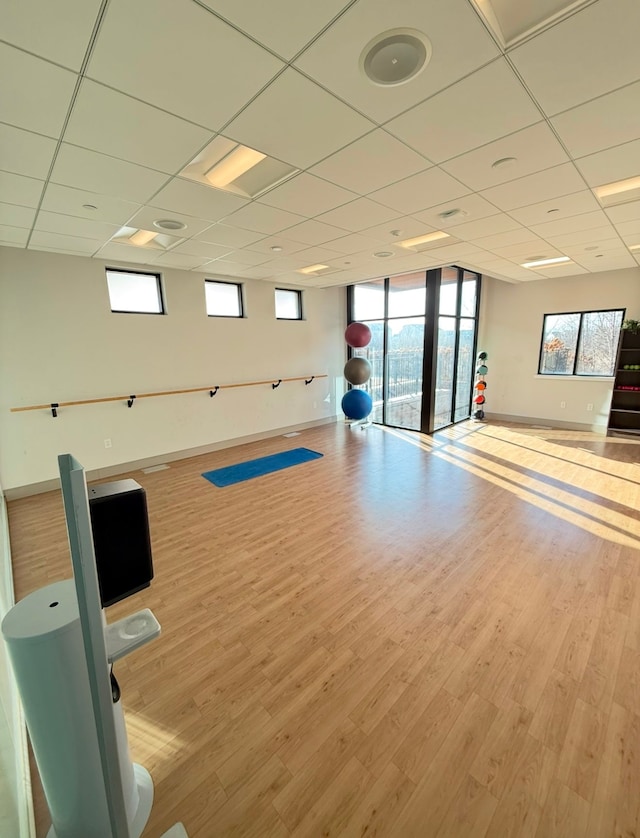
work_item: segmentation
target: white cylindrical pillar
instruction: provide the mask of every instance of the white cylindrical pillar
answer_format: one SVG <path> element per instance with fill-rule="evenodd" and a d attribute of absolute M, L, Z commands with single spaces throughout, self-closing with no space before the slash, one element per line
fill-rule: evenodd
<path fill-rule="evenodd" d="M 73 580 L 65 580 L 38 590 L 16 604 L 3 619 L 2 628 L 22 702 L 31 741 L 53 825 L 51 834 L 57 838 L 112 838 L 75 587 Z M 129 754 L 121 701 L 113 705 L 124 794 L 129 824 L 133 820 L 139 804 L 139 795 Z"/>

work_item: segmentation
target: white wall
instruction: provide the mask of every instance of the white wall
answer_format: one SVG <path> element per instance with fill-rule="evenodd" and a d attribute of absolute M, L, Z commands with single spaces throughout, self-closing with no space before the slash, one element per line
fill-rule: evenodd
<path fill-rule="evenodd" d="M 479 346 L 487 350 L 489 354 L 486 409 L 488 413 L 572 424 L 607 426 L 613 379 L 599 380 L 542 376 L 537 375 L 543 317 L 547 313 L 618 308 L 627 308 L 626 316 L 640 320 L 640 269 L 634 268 L 593 274 L 537 280 L 518 284 L 511 284 L 487 277 L 483 278 L 483 297 Z M 589 403 L 594 405 L 593 411 L 586 410 Z M 559 406 L 563 400 L 567 404 L 564 409 Z"/>
<path fill-rule="evenodd" d="M 346 322 L 345 288 L 304 290 L 304 321 L 276 321 L 274 311 L 274 286 L 268 282 L 245 280 L 246 319 L 207 318 L 204 308 L 204 274 L 162 268 L 167 316 L 115 314 L 110 311 L 103 261 L 88 258 L 0 247 L 0 476 L 6 490 L 56 478 L 58 453 L 72 452 L 89 471 L 332 417 L 339 411 L 345 348 L 343 333 Z M 131 410 L 122 402 L 61 409 L 55 420 L 48 411 L 9 413 L 10 407 L 123 394 L 130 394 L 323 373 L 330 375 L 305 387 L 304 382 L 284 383 L 275 392 L 268 386 L 222 390 L 212 399 L 205 393 L 138 400 Z M 111 449 L 104 448 L 105 438 L 113 440 Z"/>

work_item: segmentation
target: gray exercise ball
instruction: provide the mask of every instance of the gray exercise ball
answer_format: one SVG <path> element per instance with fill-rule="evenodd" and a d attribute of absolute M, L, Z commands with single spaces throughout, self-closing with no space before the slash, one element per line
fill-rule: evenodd
<path fill-rule="evenodd" d="M 347 381 L 353 385 L 361 385 L 365 383 L 369 380 L 371 373 L 371 366 L 368 360 L 362 357 L 356 356 L 348 360 L 344 368 L 344 376 Z"/>

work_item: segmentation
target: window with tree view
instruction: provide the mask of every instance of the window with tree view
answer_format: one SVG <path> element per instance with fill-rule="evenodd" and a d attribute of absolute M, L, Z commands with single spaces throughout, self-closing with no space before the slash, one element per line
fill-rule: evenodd
<path fill-rule="evenodd" d="M 538 374 L 551 375 L 612 376 L 614 372 L 617 348 L 624 310 L 606 310 L 601 311 L 548 314 L 544 316 L 543 330 Z"/>

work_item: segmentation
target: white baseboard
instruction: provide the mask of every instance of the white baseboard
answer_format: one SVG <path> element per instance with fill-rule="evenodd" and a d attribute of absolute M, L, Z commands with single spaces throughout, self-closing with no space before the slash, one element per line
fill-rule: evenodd
<path fill-rule="evenodd" d="M 520 424 L 541 426 L 553 429 L 561 429 L 591 432 L 606 435 L 607 428 L 605 424 L 594 424 L 571 422 L 545 418 L 493 413 L 486 412 L 486 419 L 490 421 L 504 422 L 508 422 Z"/>
<path fill-rule="evenodd" d="M 333 424 L 337 422 L 337 416 L 332 416 L 296 425 L 283 427 L 245 436 L 224 440 L 188 449 L 164 453 L 133 461 L 125 462 L 97 469 L 86 469 L 87 482 L 120 475 L 128 472 L 205 454 L 224 449 L 279 436 L 294 431 L 300 431 L 328 424 Z M 11 501 L 20 498 L 60 489 L 60 483 L 59 478 L 7 489 L 4 493 L 7 500 Z"/>

